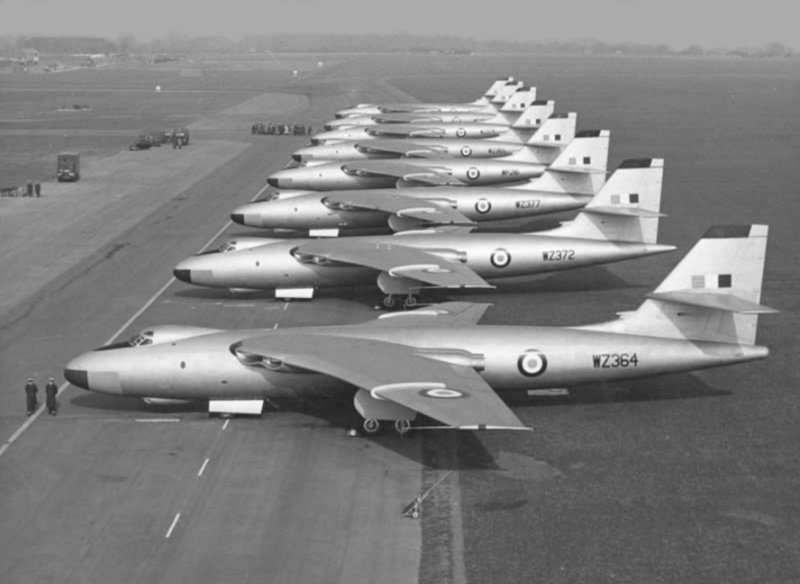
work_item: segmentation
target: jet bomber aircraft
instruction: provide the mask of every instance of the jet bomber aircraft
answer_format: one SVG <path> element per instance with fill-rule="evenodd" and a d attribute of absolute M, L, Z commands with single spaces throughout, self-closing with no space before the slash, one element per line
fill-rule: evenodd
<path fill-rule="evenodd" d="M 513 122 L 529 105 L 536 101 L 536 88 L 521 87 L 504 103 L 497 109 L 492 108 L 481 111 L 429 111 L 380 113 L 368 115 L 352 116 L 331 120 L 324 125 L 325 130 L 331 130 L 344 127 L 378 124 L 439 122 L 450 123 L 490 122 L 499 123 Z"/>
<path fill-rule="evenodd" d="M 449 227 L 399 233 L 392 236 L 365 236 L 342 238 L 267 240 L 263 246 L 248 242 L 248 249 L 223 253 L 204 253 L 184 260 L 175 267 L 174 274 L 179 280 L 196 285 L 241 290 L 275 290 L 278 297 L 311 298 L 318 288 L 375 283 L 386 294 L 385 306 L 394 306 L 397 296 L 406 296 L 406 306 L 413 306 L 422 290 L 434 288 L 492 288 L 486 280 L 564 270 L 637 258 L 674 250 L 674 246 L 657 244 L 657 239 L 663 170 L 662 159 L 648 159 L 640 164 L 648 167 L 647 180 L 640 182 L 638 193 L 618 192 L 615 185 L 624 186 L 624 181 L 614 181 L 609 189 L 602 189 L 574 220 L 554 229 L 533 233 L 470 233 L 468 228 Z"/>
<path fill-rule="evenodd" d="M 606 130 L 580 131 L 571 143 L 564 148 L 553 162 L 551 154 L 542 155 L 545 159 L 550 158 L 549 163 L 537 158 L 538 151 L 528 149 L 500 158 L 414 158 L 363 160 L 307 164 L 286 168 L 269 175 L 267 181 L 270 186 L 279 189 L 293 189 L 317 191 L 435 185 L 473 186 L 523 182 L 528 179 L 539 177 L 550 164 L 559 168 L 569 169 L 573 172 L 605 172 L 610 132 Z M 543 149 L 550 154 L 553 149 Z"/>
<path fill-rule="evenodd" d="M 387 422 L 405 434 L 420 413 L 450 428 L 469 430 L 521 430 L 527 428 L 498 396 L 505 391 L 570 387 L 576 384 L 619 381 L 741 363 L 768 357 L 768 347 L 755 345 L 758 314 L 776 312 L 760 304 L 768 227 L 760 225 L 737 225 L 712 228 L 637 309 L 609 322 L 572 327 L 476 326 L 489 304 L 445 303 L 403 313 L 388 313 L 366 323 L 349 325 L 227 331 L 185 326 L 160 326 L 147 329 L 128 342 L 109 345 L 78 356 L 66 365 L 65 378 L 74 385 L 95 392 L 129 397 L 171 399 L 261 400 L 288 395 L 310 397 L 322 392 L 352 395 L 361 433 L 378 434 Z"/>
<path fill-rule="evenodd" d="M 499 79 L 494 82 L 481 98 L 469 103 L 412 103 L 390 104 L 359 104 L 353 107 L 338 111 L 335 115 L 336 118 L 342 118 L 392 112 L 447 112 L 496 111 L 518 90 L 523 87 L 523 83 L 515 81 L 512 76 L 505 79 Z"/>
<path fill-rule="evenodd" d="M 298 149 L 292 155 L 292 159 L 298 162 L 310 162 L 380 158 L 423 157 L 497 158 L 510 155 L 526 147 L 536 153 L 536 158 L 551 161 L 576 135 L 577 113 L 551 114 L 527 139 L 522 136 L 523 132 L 507 132 L 500 136 L 488 138 L 454 138 L 368 135 L 360 139 L 344 141 L 334 140 L 329 143 L 313 145 Z"/>
<path fill-rule="evenodd" d="M 487 221 L 508 220 L 579 209 L 585 206 L 601 189 L 618 196 L 639 193 L 654 181 L 661 181 L 662 168 L 651 159 L 631 159 L 622 162 L 606 183 L 604 174 L 563 172 L 556 166 L 549 167 L 541 177 L 520 185 L 509 187 L 474 187 L 468 188 L 447 186 L 405 189 L 374 189 L 302 193 L 291 197 L 277 197 L 245 204 L 233 210 L 231 220 L 245 226 L 309 234 L 313 236 L 337 236 L 350 230 L 384 228 L 399 231 L 449 225 L 474 226 Z"/>

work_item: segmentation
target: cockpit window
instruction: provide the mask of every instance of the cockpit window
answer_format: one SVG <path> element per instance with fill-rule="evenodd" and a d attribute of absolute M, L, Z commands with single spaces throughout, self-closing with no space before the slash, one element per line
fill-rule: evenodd
<path fill-rule="evenodd" d="M 144 331 L 144 332 L 137 334 L 130 338 L 128 342 L 129 346 L 134 347 L 145 346 L 153 344 L 153 338 L 154 334 L 153 331 Z"/>
<path fill-rule="evenodd" d="M 233 251 L 236 251 L 236 243 L 231 241 L 226 241 L 223 245 L 218 248 L 219 253 L 225 253 Z"/>

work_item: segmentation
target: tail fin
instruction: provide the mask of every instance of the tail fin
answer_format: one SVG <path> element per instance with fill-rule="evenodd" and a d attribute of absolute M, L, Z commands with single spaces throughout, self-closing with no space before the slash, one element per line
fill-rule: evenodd
<path fill-rule="evenodd" d="M 506 103 L 517 90 L 523 86 L 523 82 L 519 81 L 512 81 L 499 88 L 497 92 L 490 100 L 491 103 L 496 104 L 502 104 Z"/>
<path fill-rule="evenodd" d="M 554 113 L 555 104 L 555 100 L 535 100 L 529 104 L 515 120 L 511 121 L 505 113 L 501 112 L 498 116 L 498 120 L 492 120 L 492 122 L 496 121 L 499 123 L 510 123 L 511 129 L 525 129 L 538 128 Z"/>
<path fill-rule="evenodd" d="M 542 234 L 566 237 L 574 237 L 653 244 L 657 242 L 663 175 L 663 159 L 632 159 L 623 161 L 597 194 L 573 220 Z"/>
<path fill-rule="evenodd" d="M 573 140 L 576 134 L 577 114 L 573 112 L 565 113 L 551 114 L 525 144 L 531 146 L 547 148 L 562 148 Z"/>
<path fill-rule="evenodd" d="M 488 90 L 483 95 L 483 96 L 474 102 L 477 105 L 483 105 L 488 103 L 497 93 L 502 87 L 515 82 L 513 77 L 509 76 L 508 78 L 495 80 Z"/>
<path fill-rule="evenodd" d="M 535 87 L 530 87 L 522 86 L 499 108 L 498 112 L 517 114 L 523 111 L 532 103 L 536 100 L 537 91 Z"/>
<path fill-rule="evenodd" d="M 622 313 L 617 320 L 581 328 L 671 338 L 734 343 L 753 346 L 756 338 L 758 315 L 778 312 L 760 304 L 768 231 L 767 225 L 713 226 L 695 245 L 656 289 L 635 312 Z"/>

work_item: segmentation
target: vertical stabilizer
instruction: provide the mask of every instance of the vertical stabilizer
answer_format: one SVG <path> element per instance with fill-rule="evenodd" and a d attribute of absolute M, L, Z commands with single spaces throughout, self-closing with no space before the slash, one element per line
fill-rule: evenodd
<path fill-rule="evenodd" d="M 663 177 L 663 159 L 630 159 L 623 162 L 589 203 L 573 220 L 542 234 L 614 241 L 654 244 L 657 240 Z"/>
<path fill-rule="evenodd" d="M 554 113 L 555 105 L 555 100 L 535 100 L 528 105 L 513 121 L 514 116 L 508 116 L 500 113 L 497 119 L 490 120 L 491 122 L 502 123 L 510 123 L 510 127 L 515 130 L 538 128 L 543 125 L 548 118 Z"/>
<path fill-rule="evenodd" d="M 558 152 L 573 140 L 576 134 L 577 114 L 573 112 L 565 113 L 552 114 L 535 132 L 526 143 L 527 145 L 548 148 L 559 148 Z"/>
<path fill-rule="evenodd" d="M 536 88 L 522 86 L 499 108 L 499 112 L 518 114 L 523 111 L 532 103 L 536 100 Z"/>
<path fill-rule="evenodd" d="M 506 103 L 517 90 L 523 86 L 523 82 L 519 81 L 513 81 L 505 84 L 505 85 L 498 89 L 497 93 L 490 99 L 491 103 L 496 104 L 502 104 Z"/>
<path fill-rule="evenodd" d="M 614 321 L 580 328 L 703 341 L 712 341 L 751 345 L 755 344 L 758 314 L 778 312 L 760 304 L 768 231 L 767 225 L 712 226 L 636 311 L 622 314 Z"/>

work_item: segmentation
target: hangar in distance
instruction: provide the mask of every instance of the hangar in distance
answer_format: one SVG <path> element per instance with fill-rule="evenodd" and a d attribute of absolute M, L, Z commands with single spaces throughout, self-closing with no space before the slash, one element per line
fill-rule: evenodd
<path fill-rule="evenodd" d="M 572 327 L 476 326 L 488 305 L 446 303 L 404 313 L 390 313 L 363 324 L 349 325 L 228 331 L 179 326 L 152 327 L 131 340 L 84 353 L 66 364 L 65 377 L 74 385 L 94 392 L 142 398 L 256 400 L 288 395 L 310 397 L 321 393 L 352 392 L 362 432 L 375 435 L 387 421 L 403 434 L 420 413 L 453 429 L 525 429 L 524 425 L 498 396 L 504 391 L 568 387 L 577 384 L 618 381 L 740 363 L 768 357 L 769 349 L 755 344 L 758 315 L 775 311 L 759 304 L 767 238 L 766 225 L 737 225 L 711 228 L 638 309 L 609 322 Z"/>
<path fill-rule="evenodd" d="M 565 270 L 632 259 L 675 250 L 674 246 L 658 244 L 657 239 L 663 170 L 663 159 L 647 159 L 647 180 L 640 182 L 636 193 L 617 192 L 618 181 L 609 181 L 575 219 L 554 229 L 532 233 L 470 233 L 470 228 L 446 227 L 384 236 L 376 235 L 341 238 L 268 240 L 263 244 L 225 253 L 205 253 L 185 259 L 175 267 L 174 274 L 179 280 L 196 285 L 241 290 L 275 290 L 277 297 L 311 298 L 316 289 L 375 283 L 385 293 L 385 306 L 393 306 L 397 298 L 404 296 L 406 305 L 413 306 L 422 291 L 435 288 L 492 288 L 487 280 Z"/>

